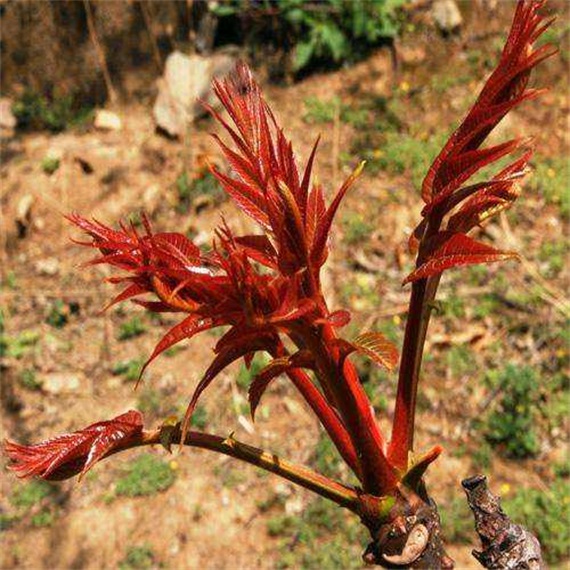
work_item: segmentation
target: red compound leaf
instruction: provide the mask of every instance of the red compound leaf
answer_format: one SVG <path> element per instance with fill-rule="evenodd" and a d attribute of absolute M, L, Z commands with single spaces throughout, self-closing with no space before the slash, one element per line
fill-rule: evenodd
<path fill-rule="evenodd" d="M 15 471 L 19 477 L 29 477 L 34 476 L 49 480 L 58 480 L 67 479 L 80 473 L 80 478 L 97 462 L 109 454 L 131 446 L 142 436 L 143 418 L 141 413 L 133 409 L 110 420 L 98 422 L 70 434 L 66 434 L 32 445 L 22 445 L 9 441 L 5 442 L 5 452 L 13 462 L 8 469 Z"/>
<path fill-rule="evenodd" d="M 463 234 L 446 231 L 442 231 L 432 238 L 427 245 L 428 251 L 424 262 L 404 280 L 404 284 L 442 273 L 446 269 L 459 266 L 494 262 L 519 257 L 515 252 L 502 251 L 477 241 Z"/>
<path fill-rule="evenodd" d="M 498 65 L 487 81 L 475 103 L 461 124 L 452 135 L 429 169 L 422 186 L 422 196 L 428 205 L 440 192 L 453 192 L 468 178 L 483 166 L 487 165 L 515 149 L 518 141 L 511 141 L 490 149 L 477 150 L 489 134 L 507 113 L 524 101 L 539 94 L 537 90 L 526 90 L 532 68 L 556 52 L 553 46 L 545 45 L 534 49 L 533 44 L 553 21 L 544 23 L 538 11 L 545 2 L 533 0 L 522 0 L 517 6 L 512 26 Z"/>

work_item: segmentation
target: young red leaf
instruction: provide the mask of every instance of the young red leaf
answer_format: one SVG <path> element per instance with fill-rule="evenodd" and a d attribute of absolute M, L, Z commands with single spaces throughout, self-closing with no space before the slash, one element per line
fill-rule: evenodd
<path fill-rule="evenodd" d="M 380 365 L 391 371 L 398 363 L 399 355 L 397 347 L 381 333 L 376 331 L 370 331 L 358 335 L 351 343 L 357 352 L 366 355 Z"/>
<path fill-rule="evenodd" d="M 439 274 L 445 270 L 457 266 L 494 262 L 519 257 L 515 252 L 502 251 L 477 241 L 463 234 L 443 231 L 432 238 L 433 244 L 426 256 L 425 261 L 404 280 L 404 284 Z"/>
<path fill-rule="evenodd" d="M 232 363 L 248 354 L 263 350 L 272 351 L 276 341 L 274 335 L 267 335 L 257 334 L 248 339 L 241 342 L 237 341 L 228 345 L 218 353 L 206 371 L 195 389 L 190 402 L 187 408 L 182 425 L 182 439 L 183 441 L 189 428 L 190 420 L 196 405 L 201 395 L 207 388 L 220 372 Z"/>
<path fill-rule="evenodd" d="M 309 351 L 303 350 L 292 355 L 280 357 L 273 360 L 256 375 L 251 384 L 248 391 L 248 398 L 250 405 L 252 419 L 255 419 L 255 412 L 262 396 L 271 381 L 278 376 L 291 369 L 313 367 L 314 363 L 313 359 Z"/>
<path fill-rule="evenodd" d="M 48 480 L 60 480 L 69 478 L 77 474 L 81 477 L 97 462 L 107 455 L 131 445 L 141 437 L 143 422 L 142 414 L 133 409 L 110 420 L 98 422 L 70 434 L 66 434 L 35 444 L 27 446 L 7 441 L 5 445 L 6 453 L 13 463 L 8 467 L 22 477 L 36 476 Z"/>
<path fill-rule="evenodd" d="M 202 318 L 196 315 L 191 315 L 170 329 L 157 344 L 152 353 L 141 369 L 137 382 L 137 386 L 141 379 L 145 370 L 151 363 L 155 359 L 163 352 L 185 339 L 189 339 L 198 333 L 212 328 L 217 325 L 212 319 Z"/>
<path fill-rule="evenodd" d="M 334 217 L 346 193 L 356 181 L 362 172 L 366 162 L 363 161 L 358 165 L 343 184 L 328 208 L 322 217 L 318 221 L 314 238 L 311 250 L 311 258 L 317 267 L 323 266 L 327 256 L 326 251 L 327 242 Z"/>
<path fill-rule="evenodd" d="M 538 91 L 526 91 L 531 69 L 541 61 L 554 54 L 556 50 L 546 45 L 533 50 L 533 44 L 550 23 L 543 24 L 542 17 L 537 13 L 544 2 L 532 0 L 522 0 L 518 5 L 513 19 L 513 23 L 498 65 L 486 82 L 477 100 L 461 124 L 451 136 L 446 144 L 431 166 L 423 182 L 422 193 L 425 202 L 429 203 L 454 179 L 455 188 L 469 177 L 467 173 L 471 168 L 467 158 L 479 161 L 483 159 L 488 163 L 496 158 L 490 156 L 472 154 L 483 142 L 488 135 L 508 112 L 528 98 L 536 96 Z M 466 169 L 461 175 L 459 164 Z M 505 151 L 510 152 L 507 147 Z"/>
<path fill-rule="evenodd" d="M 381 332 L 369 331 L 358 335 L 353 341 L 348 341 L 344 339 L 336 339 L 335 344 L 339 349 L 343 360 L 351 354 L 355 352 L 367 356 L 380 365 L 391 371 L 398 364 L 399 354 L 395 345 L 385 337 Z"/>
<path fill-rule="evenodd" d="M 329 324 L 336 328 L 341 328 L 347 325 L 351 321 L 351 316 L 349 312 L 345 310 L 338 310 L 334 311 L 327 316 L 322 318 L 316 319 L 314 322 L 317 324 Z"/>

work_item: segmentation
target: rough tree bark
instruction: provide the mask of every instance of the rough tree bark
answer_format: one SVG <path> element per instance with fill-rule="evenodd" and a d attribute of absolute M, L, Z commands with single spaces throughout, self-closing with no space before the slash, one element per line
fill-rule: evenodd
<path fill-rule="evenodd" d="M 539 570 L 546 567 L 542 559 L 540 543 L 536 537 L 523 527 L 512 522 L 505 512 L 501 509 L 500 498 L 489 490 L 486 477 L 482 474 L 463 480 L 462 484 L 467 496 L 467 500 L 475 518 L 475 527 L 482 543 L 482 551 L 473 550 L 473 556 L 486 568 L 490 570 Z"/>

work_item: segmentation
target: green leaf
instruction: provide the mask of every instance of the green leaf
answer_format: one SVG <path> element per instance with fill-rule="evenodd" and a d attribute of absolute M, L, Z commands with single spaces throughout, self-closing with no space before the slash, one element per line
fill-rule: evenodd
<path fill-rule="evenodd" d="M 348 43 L 342 31 L 333 23 L 322 25 L 321 32 L 321 38 L 323 42 L 329 50 L 335 62 L 340 61 L 348 52 Z"/>
<path fill-rule="evenodd" d="M 295 50 L 295 55 L 294 66 L 295 72 L 305 68 L 312 58 L 314 54 L 314 41 L 301 41 L 296 45 Z"/>

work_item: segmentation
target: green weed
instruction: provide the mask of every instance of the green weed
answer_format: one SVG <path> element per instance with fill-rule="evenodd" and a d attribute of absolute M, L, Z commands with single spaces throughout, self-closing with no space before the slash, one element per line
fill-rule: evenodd
<path fill-rule="evenodd" d="M 347 245 L 352 246 L 358 245 L 370 235 L 374 228 L 373 224 L 366 221 L 362 215 L 354 213 L 344 215 L 342 220 L 342 224 L 344 232 L 344 241 Z"/>
<path fill-rule="evenodd" d="M 47 156 L 42 159 L 41 164 L 42 171 L 46 174 L 51 175 L 59 169 L 60 165 L 60 159 L 52 156 Z"/>
<path fill-rule="evenodd" d="M 467 84 L 470 80 L 470 75 L 465 75 L 453 73 L 451 74 L 439 74 L 431 78 L 430 86 L 433 91 L 438 94 L 444 94 L 454 87 Z"/>
<path fill-rule="evenodd" d="M 16 336 L 10 336 L 0 333 L 0 357 L 5 356 L 17 359 L 21 359 L 31 351 L 37 344 L 40 338 L 40 334 L 36 331 L 26 330 Z"/>
<path fill-rule="evenodd" d="M 541 246 L 538 258 L 547 264 L 547 269 L 545 273 L 546 277 L 551 278 L 556 277 L 564 269 L 570 248 L 566 239 L 561 240 L 544 242 Z"/>
<path fill-rule="evenodd" d="M 74 127 L 80 126 L 91 120 L 93 116 L 93 108 L 83 105 L 75 98 L 71 96 L 66 96 L 50 99 L 28 89 L 12 106 L 12 110 L 18 122 L 18 127 L 26 129 L 48 130 L 54 132 L 59 132 Z"/>
<path fill-rule="evenodd" d="M 7 530 L 10 528 L 20 519 L 15 515 L 4 513 L 0 513 L 0 532 Z"/>
<path fill-rule="evenodd" d="M 474 306 L 473 310 L 473 314 L 475 318 L 479 319 L 483 319 L 497 311 L 501 304 L 501 303 L 496 294 L 492 293 L 485 293 L 479 298 Z"/>
<path fill-rule="evenodd" d="M 14 271 L 8 271 L 6 274 L 4 281 L 2 283 L 2 287 L 5 287 L 11 290 L 15 290 L 17 287 L 17 280 L 16 275 Z"/>
<path fill-rule="evenodd" d="M 335 115 L 335 107 L 340 109 L 341 103 L 339 98 L 335 97 L 329 100 L 323 100 L 316 97 L 309 97 L 304 100 L 305 112 L 302 119 L 309 124 L 315 124 L 332 123 Z"/>
<path fill-rule="evenodd" d="M 570 486 L 567 480 L 560 479 L 553 483 L 549 490 L 521 489 L 511 498 L 505 499 L 502 503 L 504 511 L 517 523 L 527 527 L 531 532 L 535 533 L 540 542 L 546 561 L 553 565 L 558 563 L 570 555 L 570 526 L 568 522 L 570 518 Z"/>
<path fill-rule="evenodd" d="M 341 459 L 336 448 L 326 433 L 321 433 L 318 441 L 314 449 L 311 463 L 317 471 L 331 478 L 339 478 L 339 470 L 341 463 Z"/>
<path fill-rule="evenodd" d="M 367 310 L 378 305 L 379 300 L 378 293 L 378 283 L 374 276 L 368 273 L 358 272 L 352 274 L 351 279 L 346 281 L 342 284 L 339 292 L 344 304 L 348 305 L 356 311 L 360 311 Z"/>
<path fill-rule="evenodd" d="M 448 502 L 444 504 L 440 510 L 443 534 L 450 543 L 460 543 L 469 544 L 473 543 L 475 535 L 473 517 L 466 500 L 464 496 L 453 496 Z"/>
<path fill-rule="evenodd" d="M 197 198 L 202 197 L 206 197 L 210 199 L 214 205 L 220 204 L 226 199 L 226 195 L 217 179 L 209 170 L 205 170 L 197 174 L 199 175 L 192 179 L 187 172 L 183 171 L 176 179 L 175 184 L 178 200 L 177 210 L 182 213 L 187 211 Z"/>
<path fill-rule="evenodd" d="M 471 457 L 473 466 L 478 470 L 487 470 L 491 467 L 493 456 L 493 452 L 491 447 L 488 443 L 484 442 L 471 452 Z"/>
<path fill-rule="evenodd" d="M 263 368 L 268 364 L 268 359 L 265 355 L 257 354 L 252 361 L 249 370 L 243 363 L 239 371 L 236 379 L 236 383 L 239 388 L 244 391 L 248 390 L 251 383 L 256 375 L 260 373 Z"/>
<path fill-rule="evenodd" d="M 415 188 L 419 190 L 426 171 L 445 141 L 446 137 L 445 133 L 437 133 L 425 140 L 420 137 L 405 133 L 389 132 L 385 134 L 385 142 L 381 147 L 370 150 L 371 154 L 363 157 L 368 159 L 371 169 L 377 171 L 385 171 L 391 174 L 405 174 L 409 175 Z"/>
<path fill-rule="evenodd" d="M 16 508 L 16 512 L 5 516 L 2 525 L 6 528 L 21 519 L 27 517 L 32 526 L 37 527 L 42 527 L 49 526 L 54 522 L 56 515 L 54 503 L 48 500 L 53 499 L 55 491 L 53 486 L 46 481 L 38 480 L 34 480 L 29 483 L 18 487 L 13 491 L 9 498 L 11 505 Z"/>
<path fill-rule="evenodd" d="M 199 430 L 203 430 L 207 427 L 208 423 L 208 414 L 206 408 L 202 405 L 197 405 L 192 415 L 191 422 L 191 426 Z"/>
<path fill-rule="evenodd" d="M 500 396 L 494 407 L 484 420 L 483 432 L 486 438 L 493 446 L 497 446 L 504 450 L 507 456 L 515 458 L 522 458 L 535 455 L 539 450 L 539 442 L 536 427 L 536 417 L 540 384 L 538 376 L 532 368 L 526 367 L 519 367 L 509 364 L 502 370 L 489 373 L 487 378 L 493 388 L 500 390 Z"/>
<path fill-rule="evenodd" d="M 55 519 L 55 513 L 50 510 L 42 510 L 38 513 L 34 514 L 31 518 L 31 523 L 33 527 L 39 528 L 44 527 L 48 527 L 52 525 Z"/>
<path fill-rule="evenodd" d="M 475 360 L 472 352 L 467 346 L 461 345 L 453 345 L 448 351 L 446 357 L 448 366 L 453 376 L 458 378 L 469 375 L 475 374 Z"/>
<path fill-rule="evenodd" d="M 452 294 L 446 299 L 442 301 L 440 305 L 442 314 L 447 318 L 453 320 L 460 319 L 465 316 L 465 305 L 464 300 L 460 297 L 454 294 Z"/>
<path fill-rule="evenodd" d="M 55 328 L 59 329 L 64 327 L 68 323 L 70 311 L 69 306 L 64 303 L 61 299 L 57 299 L 51 303 L 50 308 L 48 314 L 46 318 L 46 323 Z"/>
<path fill-rule="evenodd" d="M 548 158 L 539 159 L 537 156 L 534 171 L 528 180 L 529 192 L 542 194 L 546 202 L 557 206 L 560 210 L 561 215 L 567 218 L 570 214 L 570 193 L 568 190 L 568 180 L 570 180 L 570 161 L 568 157 Z"/>
<path fill-rule="evenodd" d="M 129 320 L 123 323 L 121 323 L 117 337 L 119 341 L 128 340 L 137 337 L 145 333 L 147 329 L 140 317 L 134 316 Z"/>
<path fill-rule="evenodd" d="M 123 377 L 125 381 L 133 382 L 138 380 L 142 367 L 144 364 L 145 360 L 139 358 L 119 362 L 114 365 L 111 371 L 113 375 L 119 375 Z"/>
<path fill-rule="evenodd" d="M 36 373 L 33 369 L 27 369 L 22 370 L 19 376 L 19 382 L 21 386 L 29 390 L 34 391 L 38 390 L 42 387 L 42 382 L 38 380 Z"/>
<path fill-rule="evenodd" d="M 26 484 L 16 488 L 10 497 L 10 502 L 15 507 L 27 511 L 51 495 L 52 495 L 54 491 L 53 486 L 46 482 L 41 480 L 34 480 Z"/>
<path fill-rule="evenodd" d="M 124 559 L 119 564 L 119 570 L 141 570 L 154 568 L 156 565 L 155 556 L 152 549 L 148 543 L 140 546 L 135 546 L 128 548 Z"/>
<path fill-rule="evenodd" d="M 279 538 L 278 548 L 280 557 L 277 563 L 277 568 L 321 568 L 331 570 L 359 569 L 363 566 L 360 561 L 360 555 L 365 544 L 366 537 L 360 530 L 357 519 L 335 505 L 320 498 L 312 502 L 300 516 L 281 515 L 271 518 L 268 522 L 268 533 Z"/>
<path fill-rule="evenodd" d="M 133 461 L 126 469 L 126 473 L 117 480 L 115 488 L 115 494 L 119 496 L 134 497 L 152 495 L 165 490 L 172 486 L 176 478 L 175 473 L 168 464 L 156 456 L 148 454 L 143 454 Z"/>

